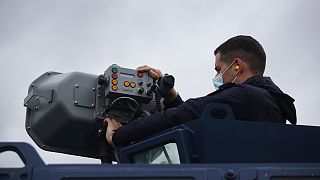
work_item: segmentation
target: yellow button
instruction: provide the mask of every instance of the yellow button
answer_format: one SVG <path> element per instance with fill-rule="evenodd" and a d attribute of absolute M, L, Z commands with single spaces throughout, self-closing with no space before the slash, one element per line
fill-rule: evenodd
<path fill-rule="evenodd" d="M 115 79 L 113 79 L 112 82 L 113 85 L 117 85 L 118 83 L 119 82 Z"/>
<path fill-rule="evenodd" d="M 124 86 L 129 87 L 129 83 L 130 82 L 126 81 L 124 82 Z"/>
<path fill-rule="evenodd" d="M 114 85 L 112 86 L 112 90 L 117 91 L 118 89 L 118 87 Z"/>
<path fill-rule="evenodd" d="M 133 88 L 136 87 L 136 83 L 132 82 L 130 82 L 130 86 Z"/>

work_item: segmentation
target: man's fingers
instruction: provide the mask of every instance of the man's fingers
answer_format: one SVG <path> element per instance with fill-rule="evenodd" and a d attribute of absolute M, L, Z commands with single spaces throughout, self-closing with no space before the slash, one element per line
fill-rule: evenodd
<path fill-rule="evenodd" d="M 139 66 L 137 69 L 138 71 L 143 72 L 149 72 L 151 70 L 158 73 L 160 73 L 162 72 L 158 69 L 150 67 L 146 65 L 142 66 Z"/>
<path fill-rule="evenodd" d="M 117 129 L 123 125 L 114 119 L 106 118 L 103 122 L 104 124 L 108 126 L 108 127 L 113 129 Z"/>
<path fill-rule="evenodd" d="M 122 124 L 118 122 L 115 121 L 114 124 L 116 129 L 120 128 L 121 126 L 122 128 Z"/>
<path fill-rule="evenodd" d="M 110 118 L 105 118 L 107 119 L 104 119 L 103 123 L 104 125 L 108 125 L 108 124 L 110 120 Z"/>
<path fill-rule="evenodd" d="M 150 66 L 144 65 L 142 66 L 138 66 L 137 68 L 138 72 L 139 70 Z"/>
<path fill-rule="evenodd" d="M 139 67 L 136 69 L 140 72 L 148 72 L 153 69 L 155 69 L 148 66 L 141 66 L 143 67 Z"/>
<path fill-rule="evenodd" d="M 155 79 L 157 79 L 161 77 L 162 76 L 163 76 L 160 70 L 158 69 L 153 68 L 146 65 L 142 66 L 137 67 L 137 70 L 140 72 L 148 72 L 151 77 Z"/>
<path fill-rule="evenodd" d="M 110 120 L 110 118 L 106 118 L 104 121 L 104 122 L 107 126 L 106 135 L 106 139 L 108 143 L 114 147 L 114 145 L 112 141 L 113 134 L 115 133 L 115 129 L 116 130 L 122 126 L 121 123 L 120 123 L 115 120 L 111 118 Z"/>
<path fill-rule="evenodd" d="M 149 75 L 153 78 L 157 79 L 160 78 L 160 75 L 156 72 L 152 70 L 150 70 L 149 73 Z"/>

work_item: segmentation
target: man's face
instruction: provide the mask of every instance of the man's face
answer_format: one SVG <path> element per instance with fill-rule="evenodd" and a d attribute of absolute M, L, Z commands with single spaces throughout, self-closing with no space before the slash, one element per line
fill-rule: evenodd
<path fill-rule="evenodd" d="M 234 65 L 232 65 L 227 71 L 227 69 L 230 65 L 231 64 L 226 64 L 225 62 L 221 60 L 221 56 L 220 52 L 216 54 L 215 59 L 215 67 L 216 75 L 221 74 L 219 73 L 224 73 L 223 76 L 224 83 L 233 82 L 231 81 L 235 78 L 236 74 L 234 71 Z"/>

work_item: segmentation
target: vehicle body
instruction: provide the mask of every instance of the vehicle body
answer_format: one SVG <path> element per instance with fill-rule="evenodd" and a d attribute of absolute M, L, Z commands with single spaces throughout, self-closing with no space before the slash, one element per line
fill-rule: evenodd
<path fill-rule="evenodd" d="M 160 132 L 125 147 L 116 149 L 118 164 L 84 165 L 46 165 L 32 147 L 25 143 L 0 143 L 0 152 L 9 151 L 16 151 L 26 166 L 22 168 L 14 168 L 0 169 L 0 175 L 1 179 L 70 179 L 74 180 L 79 179 L 169 179 L 232 179 L 273 180 L 320 179 L 320 144 L 318 140 L 320 136 L 320 127 L 253 122 L 239 121 L 234 118 L 229 106 L 218 104 L 209 104 L 200 119 Z M 180 164 L 135 164 L 134 156 L 162 146 L 169 143 L 175 144 L 178 152 Z"/>

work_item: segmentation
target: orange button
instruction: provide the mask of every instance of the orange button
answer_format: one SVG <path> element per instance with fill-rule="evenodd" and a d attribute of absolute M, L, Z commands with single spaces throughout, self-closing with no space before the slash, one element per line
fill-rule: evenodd
<path fill-rule="evenodd" d="M 113 79 L 112 82 L 113 85 L 117 85 L 118 83 L 119 82 L 115 79 Z"/>
<path fill-rule="evenodd" d="M 126 81 L 124 82 L 124 86 L 129 87 L 129 83 L 130 82 Z"/>
<path fill-rule="evenodd" d="M 136 83 L 132 82 L 130 82 L 130 86 L 133 88 L 136 87 Z"/>
<path fill-rule="evenodd" d="M 118 87 L 114 85 L 112 86 L 112 90 L 117 91 L 118 89 Z"/>

